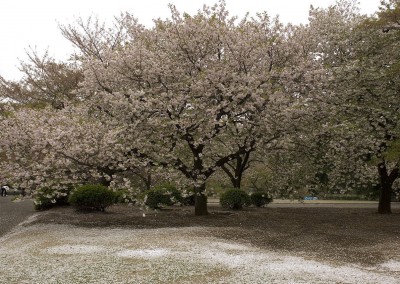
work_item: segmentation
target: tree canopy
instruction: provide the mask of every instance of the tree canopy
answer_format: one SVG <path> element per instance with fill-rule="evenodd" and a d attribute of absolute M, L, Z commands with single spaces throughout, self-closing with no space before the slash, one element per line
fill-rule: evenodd
<path fill-rule="evenodd" d="M 77 49 L 70 62 L 57 62 L 46 54 L 41 58 L 36 51 L 30 54 L 29 61 L 20 63 L 25 76 L 20 82 L 1 81 L 1 95 L 12 100 L 3 107 L 1 125 L 4 130 L 1 151 L 5 158 L 1 166 L 4 178 L 15 185 L 35 190 L 46 185 L 62 187 L 96 181 L 111 187 L 123 187 L 135 192 L 130 176 L 135 175 L 150 188 L 153 174 L 183 181 L 194 188 L 196 195 L 196 214 L 206 214 L 206 185 L 214 174 L 226 174 L 234 187 L 241 187 L 243 176 L 256 177 L 251 171 L 265 167 L 270 182 L 264 183 L 289 190 L 320 190 L 324 187 L 334 191 L 344 192 L 366 186 L 380 185 L 380 213 L 390 213 L 390 199 L 399 177 L 399 55 L 399 1 L 383 1 L 380 11 L 372 16 L 360 15 L 355 2 L 342 0 L 325 9 L 311 7 L 309 23 L 305 25 L 285 25 L 265 12 L 239 19 L 230 16 L 224 0 L 211 7 L 206 6 L 193 15 L 181 13 L 171 4 L 171 18 L 155 20 L 153 28 L 145 28 L 130 13 L 122 14 L 109 29 L 97 19 L 78 20 L 75 25 L 60 26 L 61 32 Z"/>

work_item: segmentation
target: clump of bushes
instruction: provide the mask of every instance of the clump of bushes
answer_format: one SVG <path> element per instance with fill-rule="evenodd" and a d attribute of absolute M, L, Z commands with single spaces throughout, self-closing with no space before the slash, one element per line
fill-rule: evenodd
<path fill-rule="evenodd" d="M 239 210 L 243 208 L 245 206 L 249 206 L 251 203 L 250 197 L 245 191 L 238 189 L 229 189 L 220 195 L 220 202 L 221 206 L 227 208 L 235 210 Z"/>
<path fill-rule="evenodd" d="M 70 192 L 70 188 L 58 189 L 53 188 L 49 187 L 42 187 L 37 190 L 34 196 L 35 198 L 34 202 L 34 206 L 35 210 L 45 210 L 55 206 L 60 206 L 69 204 L 68 203 L 68 197 Z"/>
<path fill-rule="evenodd" d="M 127 204 L 125 203 L 131 204 L 135 204 L 136 201 L 134 197 L 132 197 L 132 195 L 130 191 L 126 189 L 119 189 L 121 190 L 114 191 L 115 197 L 115 203 L 122 204 Z"/>
<path fill-rule="evenodd" d="M 69 200 L 70 204 L 80 209 L 91 209 L 98 210 L 104 212 L 105 208 L 115 203 L 116 197 L 117 197 L 115 193 L 104 186 L 100 185 L 84 185 L 75 189 L 70 195 Z"/>
<path fill-rule="evenodd" d="M 144 203 L 147 206 L 152 209 L 159 209 L 165 206 L 171 206 L 178 203 L 182 204 L 183 200 L 181 193 L 177 190 L 175 186 L 168 184 L 164 185 L 161 185 L 154 188 L 145 192 Z"/>
<path fill-rule="evenodd" d="M 266 205 L 272 202 L 272 198 L 268 196 L 268 194 L 264 192 L 253 192 L 250 196 L 251 204 L 257 207 L 261 207 Z"/>

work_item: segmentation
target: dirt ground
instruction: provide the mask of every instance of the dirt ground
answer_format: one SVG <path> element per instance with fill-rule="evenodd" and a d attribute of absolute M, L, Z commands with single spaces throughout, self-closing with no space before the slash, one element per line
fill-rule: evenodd
<path fill-rule="evenodd" d="M 209 216 L 194 216 L 194 209 L 190 207 L 172 207 L 157 211 L 143 210 L 136 206 L 116 205 L 108 208 L 105 213 L 88 211 L 78 211 L 71 207 L 54 208 L 39 214 L 35 220 L 34 224 L 63 224 L 93 228 L 135 228 L 139 229 L 160 228 L 206 227 L 204 234 L 223 239 L 251 245 L 272 251 L 289 253 L 311 260 L 323 261 L 338 265 L 343 264 L 353 264 L 369 266 L 393 259 L 399 259 L 400 253 L 400 209 L 394 209 L 392 215 L 380 215 L 372 208 L 335 208 L 319 207 L 279 208 L 268 207 L 262 208 L 246 208 L 241 211 L 234 211 L 226 210 L 218 206 L 209 206 Z"/>

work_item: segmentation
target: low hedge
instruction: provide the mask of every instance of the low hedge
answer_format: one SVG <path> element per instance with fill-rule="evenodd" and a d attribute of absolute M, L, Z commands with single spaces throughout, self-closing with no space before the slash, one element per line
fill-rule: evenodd
<path fill-rule="evenodd" d="M 34 205 L 35 210 L 44 210 L 57 206 L 67 205 L 68 203 L 68 198 L 70 190 L 71 189 L 56 189 L 49 187 L 42 187 L 37 190 L 34 196 L 35 196 Z"/>
<path fill-rule="evenodd" d="M 220 195 L 220 203 L 222 207 L 231 209 L 235 210 L 239 210 L 243 208 L 245 206 L 249 206 L 251 203 L 250 197 L 245 191 L 238 189 L 229 189 Z"/>
<path fill-rule="evenodd" d="M 181 193 L 177 190 L 175 186 L 169 184 L 165 185 L 161 185 L 154 188 L 145 192 L 144 203 L 147 206 L 152 209 L 158 209 L 164 206 L 171 206 L 178 203 L 182 204 L 183 200 Z"/>
<path fill-rule="evenodd" d="M 98 210 L 104 212 L 105 208 L 115 203 L 117 197 L 115 193 L 104 186 L 100 185 L 84 185 L 75 189 L 70 196 L 69 199 L 70 204 L 80 209 L 91 209 Z"/>
<path fill-rule="evenodd" d="M 257 207 L 261 207 L 266 205 L 272 202 L 272 198 L 269 197 L 267 193 L 263 192 L 254 192 L 250 195 L 251 203 L 251 204 Z"/>
<path fill-rule="evenodd" d="M 132 196 L 131 192 L 129 190 L 125 189 L 120 189 L 114 192 L 115 196 L 115 203 L 122 204 L 135 204 L 136 202 L 136 197 Z"/>
<path fill-rule="evenodd" d="M 351 194 L 323 194 L 319 195 L 320 200 L 321 199 L 328 200 L 364 200 L 368 201 L 379 200 L 376 198 L 363 195 Z"/>

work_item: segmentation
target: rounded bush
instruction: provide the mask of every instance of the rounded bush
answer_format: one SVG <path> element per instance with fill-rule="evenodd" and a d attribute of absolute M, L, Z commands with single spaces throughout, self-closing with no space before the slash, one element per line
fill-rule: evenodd
<path fill-rule="evenodd" d="M 84 208 L 89 209 L 93 209 L 98 210 L 104 212 L 106 207 L 110 206 L 110 205 L 114 204 L 117 197 L 115 193 L 110 190 L 106 187 L 101 185 L 84 185 L 77 188 L 72 193 L 69 198 L 70 204 L 74 206 L 82 209 Z"/>
<path fill-rule="evenodd" d="M 38 189 L 35 194 L 34 206 L 35 210 L 45 210 L 55 206 L 60 206 L 69 204 L 68 203 L 68 197 L 70 190 L 71 189 L 56 189 L 49 187 L 44 187 L 39 189 Z"/>
<path fill-rule="evenodd" d="M 163 206 L 171 206 L 178 203 L 182 203 L 183 199 L 181 193 L 172 185 L 162 185 L 154 188 L 145 192 L 145 202 L 144 200 L 145 205 L 152 209 L 158 209 L 162 207 Z"/>
<path fill-rule="evenodd" d="M 251 203 L 253 205 L 257 207 L 261 207 L 271 202 L 272 202 L 272 198 L 269 197 L 267 193 L 261 192 L 255 192 L 250 195 Z"/>
<path fill-rule="evenodd" d="M 221 194 L 220 199 L 220 203 L 222 207 L 229 208 L 235 210 L 239 210 L 243 208 L 243 206 L 249 206 L 251 202 L 250 199 L 249 195 L 244 191 L 239 189 L 230 189 Z"/>
<path fill-rule="evenodd" d="M 121 189 L 114 192 L 115 196 L 115 203 L 124 204 L 128 203 L 131 204 L 135 204 L 135 197 L 133 196 L 132 195 L 130 191 L 126 189 Z"/>

